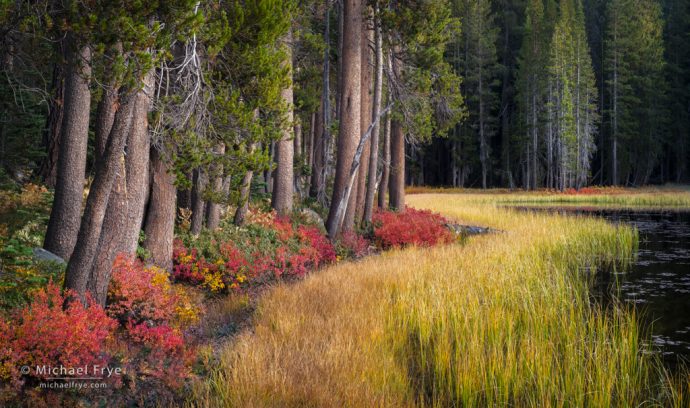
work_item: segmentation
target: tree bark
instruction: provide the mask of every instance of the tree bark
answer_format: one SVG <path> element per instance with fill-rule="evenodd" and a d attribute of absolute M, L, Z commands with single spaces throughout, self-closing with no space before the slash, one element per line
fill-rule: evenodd
<path fill-rule="evenodd" d="M 372 121 L 372 74 L 370 44 L 373 40 L 373 31 L 369 27 L 369 20 L 373 18 L 373 11 L 370 10 L 369 17 L 363 24 L 363 31 L 361 41 L 362 50 L 361 83 L 361 134 L 364 134 Z M 367 191 L 367 178 L 369 174 L 369 168 L 371 145 L 371 138 L 365 142 L 365 143 L 358 175 L 355 215 L 355 224 L 360 224 L 364 216 L 364 210 Z"/>
<path fill-rule="evenodd" d="M 121 104 L 116 114 L 101 161 L 97 164 L 95 177 L 89 192 L 84 213 L 78 235 L 74 252 L 68 263 L 65 275 L 65 288 L 74 290 L 82 302 L 84 302 L 88 283 L 92 279 L 91 272 L 100 242 L 100 238 L 113 185 L 120 170 L 120 162 L 123 155 L 125 142 L 131 127 L 134 99 L 133 95 L 126 94 L 122 98 Z M 107 279 L 98 278 L 101 283 Z"/>
<path fill-rule="evenodd" d="M 299 118 L 295 120 L 294 129 L 293 149 L 295 162 L 294 169 L 294 186 L 293 184 L 294 191 L 300 198 L 302 197 L 303 183 L 302 169 L 304 164 L 304 156 L 302 153 L 302 127 Z"/>
<path fill-rule="evenodd" d="M 390 147 L 391 125 L 392 124 L 391 115 L 387 116 L 384 128 L 383 153 L 383 158 L 381 180 L 379 184 L 378 197 L 378 209 L 386 209 L 386 194 L 389 188 L 391 152 Z"/>
<path fill-rule="evenodd" d="M 214 230 L 219 227 L 221 216 L 221 203 L 216 202 L 217 198 L 207 201 L 206 218 L 207 229 Z M 217 195 L 222 195 L 223 185 L 223 179 L 222 175 L 223 169 L 222 165 L 217 164 L 215 165 L 217 173 L 218 173 L 213 181 L 213 193 Z M 219 143 L 213 151 L 221 158 L 225 152 L 225 143 Z"/>
<path fill-rule="evenodd" d="M 149 183 L 150 173 L 149 169 L 150 153 L 150 141 L 148 115 L 151 108 L 153 88 L 155 78 L 153 70 L 146 75 L 144 82 L 144 88 L 138 92 L 135 103 L 132 126 L 127 142 L 125 166 L 127 178 L 127 190 L 128 210 L 125 220 L 125 229 L 124 238 L 125 244 L 124 251 L 128 253 L 135 253 L 137 248 L 140 232 L 142 228 L 144 214 L 149 191 Z"/>
<path fill-rule="evenodd" d="M 70 35 L 66 41 L 68 66 L 65 84 L 65 104 L 62 125 L 55 194 L 43 247 L 64 259 L 69 259 L 72 255 L 80 228 L 87 151 L 91 94 L 89 87 L 91 72 L 91 49 L 87 46 L 77 49 L 77 42 Z"/>
<path fill-rule="evenodd" d="M 170 173 L 168 164 L 156 148 L 152 146 L 151 151 L 151 172 L 152 170 L 150 201 L 148 207 L 145 226 L 145 232 L 146 238 L 143 245 L 151 254 L 151 263 L 169 271 L 172 267 L 172 256 L 174 233 L 174 225 L 176 213 L 176 189 L 174 185 L 174 176 Z"/>
<path fill-rule="evenodd" d="M 394 118 L 391 123 L 390 148 L 391 154 L 390 169 L 389 192 L 389 206 L 396 211 L 400 211 L 404 210 L 405 202 L 405 140 L 402 125 L 399 121 Z M 396 77 L 400 78 L 400 62 L 393 56 L 393 68 Z"/>
<path fill-rule="evenodd" d="M 294 174 L 293 168 L 294 158 L 294 150 L 292 129 L 293 113 L 292 61 L 292 54 L 291 50 L 292 34 L 290 30 L 284 40 L 285 46 L 287 50 L 287 56 L 284 64 L 289 70 L 290 74 L 290 85 L 286 88 L 282 90 L 281 94 L 288 107 L 287 118 L 290 125 L 284 132 L 281 140 L 276 145 L 276 160 L 277 166 L 274 178 L 274 186 L 272 194 L 272 208 L 276 210 L 279 215 L 288 215 L 292 210 Z"/>
<path fill-rule="evenodd" d="M 341 32 L 342 44 L 342 67 L 340 101 L 340 116 L 338 142 L 338 148 L 336 160 L 336 170 L 333 193 L 327 223 L 328 235 L 333 239 L 340 228 L 336 214 L 340 201 L 343 197 L 347 188 L 348 174 L 360 136 L 360 125 L 361 115 L 360 106 L 361 98 L 360 91 L 362 18 L 362 5 L 361 0 L 343 0 L 343 28 Z M 343 221 L 343 230 L 352 229 L 352 225 L 348 225 Z"/>
<path fill-rule="evenodd" d="M 373 129 L 372 133 L 368 171 L 368 181 L 366 189 L 365 202 L 363 220 L 366 223 L 371 223 L 373 214 L 374 200 L 376 189 L 379 148 L 379 137 L 381 125 L 378 122 Z M 381 109 L 383 74 L 383 60 L 382 41 L 380 24 L 377 17 L 374 22 L 375 26 L 375 70 L 373 104 L 373 110 L 372 117 L 378 117 Z"/>
<path fill-rule="evenodd" d="M 192 216 L 190 228 L 190 231 L 193 236 L 198 236 L 202 229 L 205 216 L 205 202 L 203 198 L 203 193 L 206 186 L 205 177 L 201 169 L 196 169 L 193 173 L 192 202 Z"/>
<path fill-rule="evenodd" d="M 253 176 L 253 170 L 248 170 L 245 174 L 243 178 L 242 183 L 240 187 L 240 195 L 238 205 L 234 217 L 233 221 L 235 225 L 240 226 L 244 224 L 246 215 L 249 209 L 250 189 Z M 250 153 L 254 151 L 257 147 L 254 143 L 250 148 Z"/>
<path fill-rule="evenodd" d="M 325 204 L 325 164 L 324 162 L 327 154 L 326 149 L 325 132 L 323 128 L 323 102 L 322 102 L 316 115 L 315 122 L 313 153 L 310 186 L 309 196 L 318 200 L 320 203 Z"/>
<path fill-rule="evenodd" d="M 51 97 L 49 101 L 49 110 L 43 134 L 43 143 L 46 149 L 46 156 L 42 162 L 39 172 L 42 179 L 48 188 L 55 188 L 56 184 L 61 135 L 64 112 L 65 70 L 62 62 L 56 62 L 53 69 L 51 89 Z M 61 43 L 58 43 L 57 51 L 61 56 L 63 53 Z"/>
<path fill-rule="evenodd" d="M 405 181 L 405 145 L 403 129 L 401 123 L 393 118 L 391 125 L 391 138 L 390 142 L 391 158 L 390 170 L 389 191 L 389 206 L 396 211 L 400 211 L 404 209 Z"/>

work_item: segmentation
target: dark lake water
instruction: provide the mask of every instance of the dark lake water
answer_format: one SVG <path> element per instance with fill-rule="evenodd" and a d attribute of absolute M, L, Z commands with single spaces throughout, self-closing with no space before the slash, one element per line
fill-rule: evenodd
<path fill-rule="evenodd" d="M 615 223 L 625 223 L 636 227 L 640 234 L 640 241 L 638 257 L 632 269 L 624 273 L 598 273 L 594 293 L 598 298 L 606 300 L 614 297 L 635 306 L 641 313 L 642 320 L 651 334 L 653 343 L 650 347 L 660 353 L 667 364 L 672 367 L 690 362 L 690 211 L 621 211 L 577 207 L 555 208 L 547 209 L 563 213 L 599 216 Z"/>

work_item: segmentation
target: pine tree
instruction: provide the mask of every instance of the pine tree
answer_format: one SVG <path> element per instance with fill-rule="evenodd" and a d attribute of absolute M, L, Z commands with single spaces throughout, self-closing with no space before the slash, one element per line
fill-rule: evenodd
<path fill-rule="evenodd" d="M 491 9 L 491 4 L 489 0 L 461 0 L 455 6 L 460 15 L 463 28 L 460 40 L 460 53 L 462 60 L 464 83 L 464 93 L 469 112 L 468 126 L 464 129 L 477 143 L 481 173 L 481 184 L 483 188 L 487 187 L 491 161 L 491 140 L 496 133 L 498 124 L 497 119 L 498 102 L 497 89 L 501 67 L 498 62 L 496 47 L 498 32 Z"/>
<path fill-rule="evenodd" d="M 594 141 L 596 118 L 596 98 L 597 94 L 589 49 L 586 37 L 582 7 L 579 1 L 565 0 L 560 3 L 559 18 L 554 30 L 550 47 L 548 116 L 553 119 L 549 126 L 553 126 L 553 139 L 556 161 L 555 181 L 558 188 L 581 187 L 588 181 L 590 163 L 595 147 Z"/>
<path fill-rule="evenodd" d="M 542 133 L 541 119 L 543 115 L 546 93 L 544 68 L 548 60 L 549 39 L 547 35 L 544 18 L 544 6 L 542 0 L 530 0 L 527 5 L 523 41 L 518 61 L 519 67 L 517 82 L 518 96 L 517 100 L 521 122 L 519 129 L 523 136 L 518 138 L 520 149 L 526 161 L 525 166 L 525 187 L 530 188 L 537 188 L 539 184 L 539 160 L 540 139 L 545 139 Z"/>
<path fill-rule="evenodd" d="M 663 95 L 666 89 L 664 70 L 662 25 L 660 5 L 653 0 L 612 0 L 608 9 L 608 24 L 606 38 L 606 67 L 609 102 L 607 116 L 611 123 L 611 158 L 612 173 L 611 182 L 615 185 L 622 182 L 645 185 L 658 162 L 663 134 L 663 119 L 665 115 L 663 107 Z"/>

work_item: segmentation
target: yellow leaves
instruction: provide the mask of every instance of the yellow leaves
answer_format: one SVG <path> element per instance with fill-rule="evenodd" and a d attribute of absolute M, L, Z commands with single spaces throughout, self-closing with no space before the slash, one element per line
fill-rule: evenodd
<path fill-rule="evenodd" d="M 222 277 L 220 273 L 208 273 L 208 269 L 205 268 L 206 273 L 204 275 L 204 280 L 203 285 L 207 287 L 213 292 L 218 292 L 224 289 L 226 284 L 222 281 Z"/>

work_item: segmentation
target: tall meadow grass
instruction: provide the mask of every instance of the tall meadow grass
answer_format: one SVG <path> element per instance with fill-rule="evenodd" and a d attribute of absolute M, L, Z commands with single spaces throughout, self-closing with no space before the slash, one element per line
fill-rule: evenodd
<path fill-rule="evenodd" d="M 224 346 L 217 366 L 206 381 L 196 384 L 190 397 L 190 406 L 392 406 L 554 406 L 682 406 L 680 391 L 672 387 L 657 357 L 642 352 L 643 337 L 634 312 L 618 304 L 604 310 L 590 305 L 588 280 L 600 267 L 624 266 L 633 259 L 638 239 L 636 230 L 591 218 L 516 211 L 480 203 L 466 195 L 426 194 L 407 197 L 409 206 L 432 209 L 460 222 L 490 226 L 500 232 L 472 238 L 462 245 L 392 251 L 354 263 L 340 264 L 313 275 L 294 285 L 277 287 L 262 298 L 251 329 Z"/>

